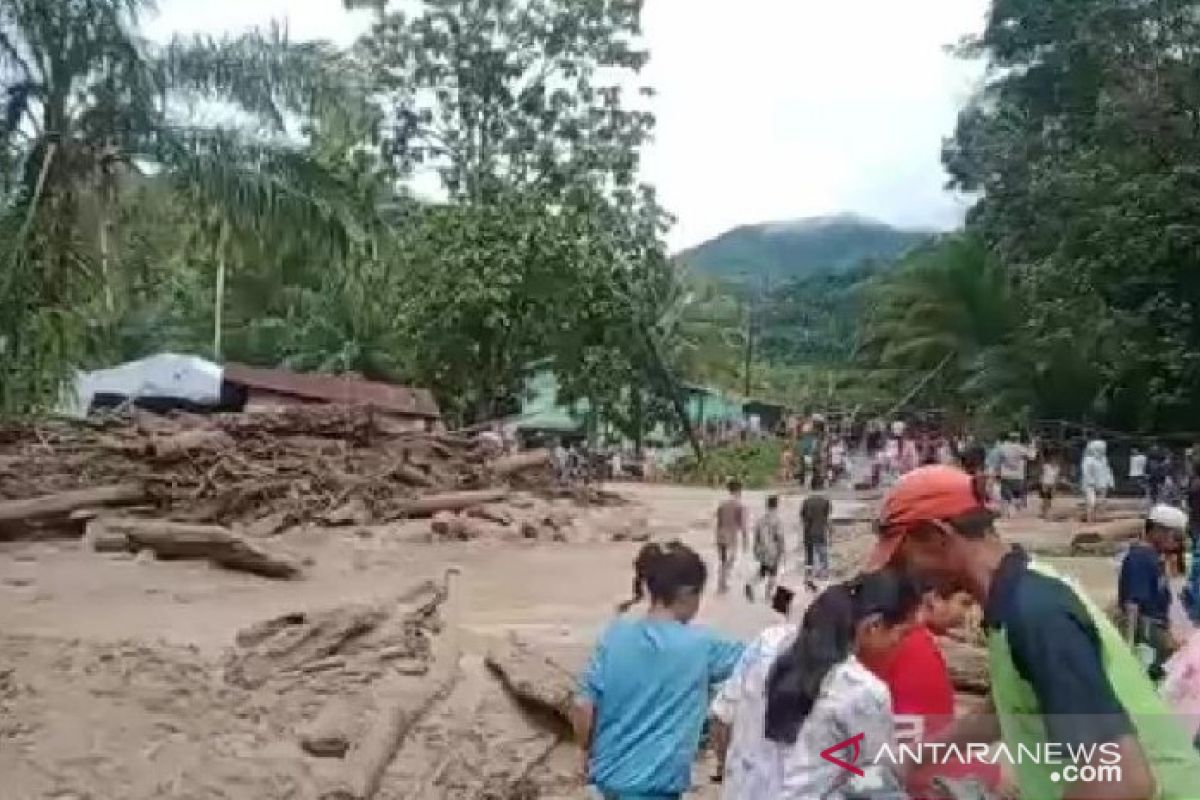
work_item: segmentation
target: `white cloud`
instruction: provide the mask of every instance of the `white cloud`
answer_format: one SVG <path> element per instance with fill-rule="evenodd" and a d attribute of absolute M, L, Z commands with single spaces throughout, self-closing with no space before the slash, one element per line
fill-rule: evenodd
<path fill-rule="evenodd" d="M 680 220 L 670 239 L 675 246 L 688 246 L 739 224 L 850 211 L 905 225 L 947 227 L 959 222 L 966 204 L 941 189 L 945 181 L 939 159 L 941 144 L 979 73 L 976 67 L 956 61 L 944 48 L 982 26 L 988 0 L 821 0 L 646 0 L 645 31 L 653 57 L 644 77 L 660 92 L 655 102 L 659 123 L 655 142 L 645 156 L 645 176 L 658 186 L 662 200 Z M 149 29 L 156 39 L 177 31 L 233 31 L 285 19 L 294 38 L 325 37 L 346 44 L 366 25 L 362 15 L 348 15 L 337 0 L 161 0 L 162 13 Z"/>

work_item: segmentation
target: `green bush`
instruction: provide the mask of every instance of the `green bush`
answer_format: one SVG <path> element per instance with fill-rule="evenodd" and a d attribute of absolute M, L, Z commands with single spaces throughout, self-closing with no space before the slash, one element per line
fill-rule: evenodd
<path fill-rule="evenodd" d="M 674 480 L 688 485 L 721 486 L 731 478 L 739 479 L 747 489 L 767 488 L 773 484 L 778 473 L 783 441 L 776 439 L 767 439 L 718 447 L 707 450 L 704 463 L 698 463 L 693 455 L 686 457 L 675 464 L 671 471 Z"/>

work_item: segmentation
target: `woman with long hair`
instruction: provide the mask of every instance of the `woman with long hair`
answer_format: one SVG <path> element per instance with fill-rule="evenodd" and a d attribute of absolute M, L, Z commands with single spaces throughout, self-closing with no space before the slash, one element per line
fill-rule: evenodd
<path fill-rule="evenodd" d="M 887 571 L 862 575 L 848 582 L 829 587 L 809 606 L 799 630 L 783 636 L 777 627 L 767 631 L 748 650 L 716 702 L 713 711 L 733 728 L 724 777 L 724 800 L 814 800 L 837 800 L 898 791 L 899 783 L 890 766 L 874 767 L 875 756 L 885 744 L 894 744 L 894 727 L 889 690 L 861 661 L 882 658 L 896 646 L 913 622 L 920 598 L 916 586 L 901 573 Z M 851 751 L 833 753 L 867 772 L 862 779 L 822 757 L 823 751 L 860 735 L 856 762 Z"/>

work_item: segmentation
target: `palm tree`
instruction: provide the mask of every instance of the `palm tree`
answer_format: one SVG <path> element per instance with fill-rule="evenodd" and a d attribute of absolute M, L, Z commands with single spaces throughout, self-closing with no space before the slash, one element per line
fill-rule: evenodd
<path fill-rule="evenodd" d="M 893 272 L 880 279 L 871 290 L 859 355 L 872 367 L 895 371 L 909 387 L 902 392 L 936 397 L 953 405 L 976 402 L 985 383 L 993 391 L 1022 383 L 1013 373 L 1024 360 L 1013 359 L 1019 328 L 1015 291 L 1008 275 L 980 241 L 969 235 L 954 235 L 931 244 L 913 254 Z"/>
<path fill-rule="evenodd" d="M 353 209 L 340 181 L 287 136 L 287 120 L 368 116 L 366 93 L 356 82 L 352 65 L 322 44 L 292 44 L 278 28 L 220 41 L 198 37 L 153 48 L 138 33 L 141 16 L 154 8 L 152 0 L 6 0 L 0 7 L 0 80 L 5 92 L 0 131 L 0 248 L 8 262 L 0 275 L 0 410 L 52 402 L 65 371 L 86 358 L 88 333 L 118 317 L 123 294 L 122 254 L 115 250 L 120 206 L 129 189 L 150 181 L 163 183 L 193 215 L 216 269 L 214 350 L 220 351 L 220 312 L 227 264 L 235 259 L 238 235 L 288 225 L 313 239 L 320 232 L 332 252 L 361 236 L 362 209 Z M 199 126 L 178 113 L 181 100 L 217 101 L 228 117 L 253 123 L 219 128 Z"/>

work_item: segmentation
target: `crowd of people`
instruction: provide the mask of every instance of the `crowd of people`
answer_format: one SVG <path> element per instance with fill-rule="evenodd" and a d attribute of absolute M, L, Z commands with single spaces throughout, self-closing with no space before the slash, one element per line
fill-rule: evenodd
<path fill-rule="evenodd" d="M 1154 683 L 1164 671 L 1161 552 L 1188 521 L 1159 503 L 1148 513 L 1145 534 L 1122 561 L 1121 618 L 1115 623 L 1069 580 L 999 537 L 985 454 L 983 473 L 945 465 L 918 466 L 898 477 L 881 504 L 876 545 L 857 576 L 842 582 L 812 582 L 824 567 L 816 554 L 819 529 L 805 546 L 806 590 L 774 585 L 787 550 L 774 497 L 753 524 L 736 483 L 716 513 L 720 589 L 728 590 L 732 549 L 745 549 L 755 564 L 745 590 L 756 601 L 760 585 L 783 620 L 744 645 L 695 624 L 709 573 L 701 556 L 680 542 L 646 545 L 635 564 L 634 597 L 620 609 L 626 613 L 648 593 L 651 606 L 644 616 L 621 616 L 602 634 L 583 677 L 574 722 L 589 782 L 605 800 L 668 800 L 681 797 L 692 786 L 692 770 L 705 729 L 723 757 L 716 776 L 726 800 L 835 800 L 932 797 L 935 783 L 968 779 L 985 796 L 1000 796 L 1014 786 L 1025 799 L 1188 798 L 1200 795 L 1200 757 L 1193 742 L 1197 725 L 1174 714 Z M 956 718 L 953 685 L 937 636 L 955 629 L 972 606 L 982 613 L 991 691 L 991 712 Z M 828 499 L 817 492 L 806 499 L 804 529 L 828 527 Z M 1200 662 L 1191 680 L 1176 675 L 1168 697 L 1194 696 L 1200 706 Z M 1058 752 L 1055 758 L 989 759 L 998 743 L 1008 754 Z M 997 470 L 1000 491 L 1016 474 Z"/>

